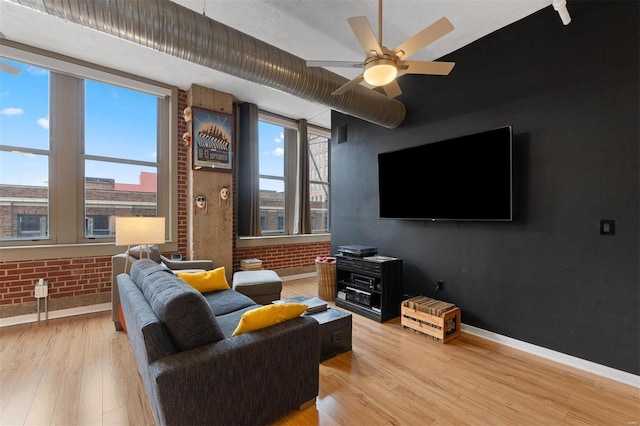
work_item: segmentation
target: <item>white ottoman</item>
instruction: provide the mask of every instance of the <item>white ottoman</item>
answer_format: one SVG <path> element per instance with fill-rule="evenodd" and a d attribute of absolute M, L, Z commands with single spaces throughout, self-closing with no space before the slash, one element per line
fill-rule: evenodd
<path fill-rule="evenodd" d="M 234 273 L 232 281 L 232 286 L 233 290 L 237 291 L 249 297 L 259 304 L 266 305 L 275 300 L 279 300 L 282 288 L 282 281 L 275 271 L 269 270 L 258 270 L 254 271 L 239 271 Z"/>

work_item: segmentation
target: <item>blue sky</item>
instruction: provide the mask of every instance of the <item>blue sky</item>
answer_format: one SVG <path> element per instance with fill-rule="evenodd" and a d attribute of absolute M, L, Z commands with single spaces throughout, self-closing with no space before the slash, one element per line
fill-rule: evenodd
<path fill-rule="evenodd" d="M 48 86 L 49 72 L 43 69 L 21 65 L 14 62 L 9 62 L 23 70 L 19 75 L 13 76 L 5 72 L 0 73 L 0 128 L 3 144 L 26 147 L 28 146 L 41 149 L 46 149 L 48 145 L 49 116 L 48 112 L 49 108 Z M 28 122 L 32 125 L 24 125 Z"/>
<path fill-rule="evenodd" d="M 259 144 L 260 166 L 260 174 L 284 176 L 284 130 L 282 126 L 277 125 L 261 121 L 259 124 Z"/>
<path fill-rule="evenodd" d="M 85 145 L 87 154 L 156 162 L 156 97 L 98 82 L 87 80 L 85 86 Z M 0 145 L 48 149 L 50 116 L 49 107 L 49 72 L 43 69 L 2 59 L 10 64 L 21 69 L 21 73 L 15 76 L 0 71 Z M 48 178 L 47 156 L 0 151 L 0 184 L 46 185 Z M 282 126 L 260 122 L 260 139 L 261 173 L 283 175 L 283 156 L 284 150 Z M 86 175 L 91 177 L 112 178 L 119 183 L 137 183 L 140 171 L 155 171 L 146 167 L 88 161 Z"/>
<path fill-rule="evenodd" d="M 0 72 L 0 144 L 24 147 L 28 146 L 40 149 L 47 149 L 48 143 L 49 116 L 48 111 L 48 83 L 49 73 L 42 69 L 23 65 L 15 62 L 6 61 L 22 70 L 20 74 L 14 76 L 4 72 Z M 17 183 L 23 181 L 33 185 L 43 185 L 48 179 L 46 158 L 42 156 L 34 156 L 0 151 L 0 183 Z"/>

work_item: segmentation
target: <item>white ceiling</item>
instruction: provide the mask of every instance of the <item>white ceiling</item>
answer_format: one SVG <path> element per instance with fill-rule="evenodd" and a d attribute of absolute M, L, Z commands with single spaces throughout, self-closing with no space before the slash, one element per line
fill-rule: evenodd
<path fill-rule="evenodd" d="M 305 118 L 312 124 L 330 128 L 330 107 L 314 103 L 186 61 L 74 24 L 14 4 L 9 0 L 0 0 L 0 31 L 10 40 L 177 86 L 184 90 L 195 84 L 232 94 L 237 100 L 256 103 L 262 109 L 293 118 Z M 362 61 L 365 55 L 346 20 L 352 16 L 366 16 L 376 34 L 378 30 L 378 0 L 173 0 L 180 4 L 306 60 L 329 60 Z M 435 60 L 545 7 L 551 7 L 551 0 L 385 0 L 383 4 L 383 44 L 391 49 L 443 16 L 453 23 L 455 30 L 412 56 L 411 60 Z M 360 69 L 333 68 L 330 70 L 349 79 L 359 75 Z"/>

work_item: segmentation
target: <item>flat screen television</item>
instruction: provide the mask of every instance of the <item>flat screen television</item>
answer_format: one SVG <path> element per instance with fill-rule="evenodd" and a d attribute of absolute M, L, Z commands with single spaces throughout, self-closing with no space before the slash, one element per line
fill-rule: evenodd
<path fill-rule="evenodd" d="M 379 213 L 381 218 L 396 219 L 442 221 L 513 221 L 512 160 L 512 125 L 500 128 L 399 150 L 378 154 L 379 202 Z"/>

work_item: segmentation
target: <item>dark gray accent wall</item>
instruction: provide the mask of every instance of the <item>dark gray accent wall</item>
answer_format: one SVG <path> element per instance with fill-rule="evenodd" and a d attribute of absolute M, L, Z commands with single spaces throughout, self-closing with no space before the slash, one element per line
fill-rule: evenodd
<path fill-rule="evenodd" d="M 442 58 L 457 62 L 453 72 L 447 77 L 404 75 L 399 81 L 404 93 L 399 99 L 407 106 L 407 118 L 401 126 L 391 131 L 336 112 L 332 113 L 332 191 L 331 196 L 332 250 L 345 243 L 377 246 L 380 254 L 401 257 L 404 262 L 404 297 L 420 294 L 433 296 L 437 279 L 445 281 L 444 289 L 437 297 L 460 306 L 464 323 L 637 375 L 640 371 L 640 285 L 639 84 L 639 3 L 635 1 L 569 1 L 568 5 L 573 21 L 565 27 L 551 6 Z M 377 154 L 504 126 L 513 125 L 515 164 L 515 220 L 509 223 L 404 221 L 379 219 Z M 407 202 L 421 203 L 424 182 L 406 182 L 399 190 L 407 194 Z M 615 236 L 600 236 L 600 220 L 616 220 Z M 337 144 L 336 131 L 346 125 L 348 142 Z"/>

